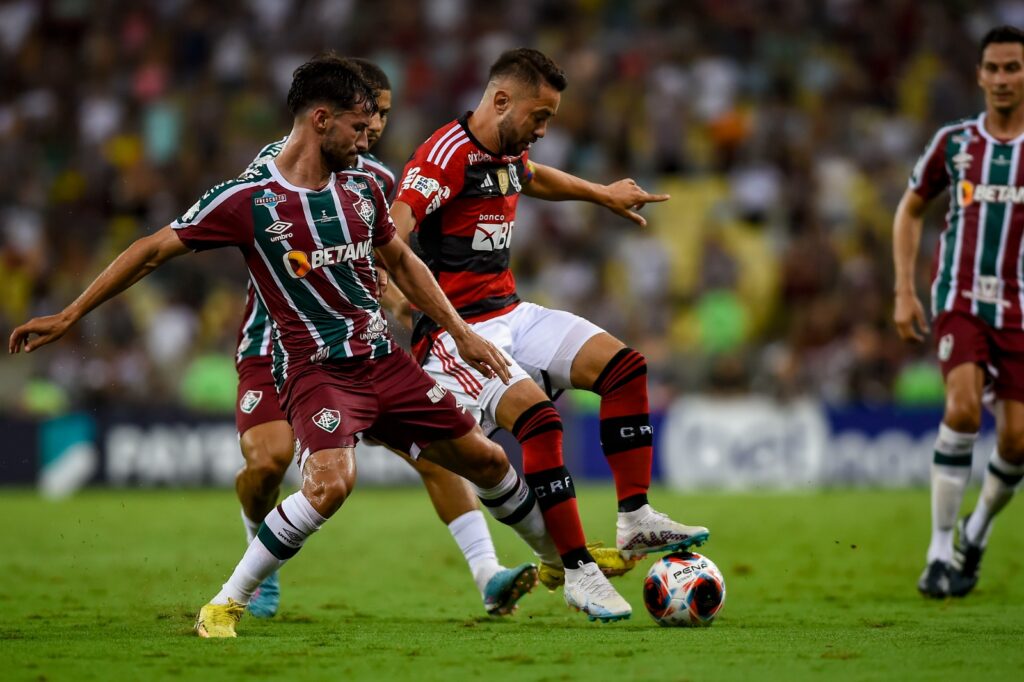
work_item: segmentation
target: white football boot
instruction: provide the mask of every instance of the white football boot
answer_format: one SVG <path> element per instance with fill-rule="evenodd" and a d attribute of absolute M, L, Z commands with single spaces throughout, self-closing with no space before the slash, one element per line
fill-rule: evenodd
<path fill-rule="evenodd" d="M 565 570 L 564 597 L 567 604 L 571 607 L 586 614 L 590 621 L 612 622 L 630 618 L 632 611 L 631 606 L 617 592 L 595 562 L 586 563 L 580 562 L 578 568 Z"/>
<path fill-rule="evenodd" d="M 649 504 L 631 512 L 618 512 L 616 545 L 625 559 L 643 556 L 652 552 L 669 552 L 685 550 L 702 545 L 709 537 L 708 529 L 701 526 L 688 526 L 674 521 L 666 515 L 653 510 Z"/>

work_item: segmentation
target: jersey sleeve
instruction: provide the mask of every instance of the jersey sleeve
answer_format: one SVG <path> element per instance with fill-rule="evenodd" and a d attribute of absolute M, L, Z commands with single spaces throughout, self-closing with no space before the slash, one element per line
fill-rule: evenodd
<path fill-rule="evenodd" d="M 186 212 L 171 223 L 171 227 L 186 246 L 197 251 L 229 246 L 241 246 L 252 240 L 251 213 L 245 200 L 248 195 L 246 191 L 247 184 L 224 183 L 208 191 Z"/>
<path fill-rule="evenodd" d="M 423 159 L 425 144 L 407 165 L 405 169 L 394 201 L 401 201 L 410 206 L 418 224 L 422 222 L 427 216 L 447 204 L 461 190 L 463 165 L 459 163 L 450 163 L 444 168 Z"/>
<path fill-rule="evenodd" d="M 940 130 L 930 141 L 924 152 L 915 165 L 909 180 L 908 187 L 924 199 L 930 200 L 943 191 L 950 183 L 950 179 L 945 161 L 946 142 L 949 130 Z"/>
<path fill-rule="evenodd" d="M 533 162 L 529 159 L 528 152 L 524 152 L 522 159 L 524 170 L 522 181 L 522 185 L 525 186 L 529 184 L 533 181 L 536 168 Z"/>
<path fill-rule="evenodd" d="M 376 248 L 383 246 L 392 241 L 395 237 L 397 232 L 396 227 L 390 215 L 389 208 L 389 204 L 382 188 L 375 182 L 371 182 L 374 197 L 376 212 L 376 219 L 372 241 L 373 247 Z"/>

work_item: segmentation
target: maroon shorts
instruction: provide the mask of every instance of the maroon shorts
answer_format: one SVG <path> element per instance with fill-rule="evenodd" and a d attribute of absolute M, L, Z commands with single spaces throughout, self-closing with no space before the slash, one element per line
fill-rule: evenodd
<path fill-rule="evenodd" d="M 240 436 L 252 427 L 268 422 L 288 419 L 279 405 L 278 397 L 271 371 L 272 361 L 269 356 L 256 356 L 245 359 L 236 366 L 239 378 L 235 411 L 237 432 Z"/>
<path fill-rule="evenodd" d="M 295 376 L 290 377 L 284 393 L 288 416 L 296 436 L 300 469 L 309 454 L 325 449 L 355 446 L 359 432 L 414 457 L 435 441 L 456 439 L 468 433 L 477 423 L 451 394 L 425 373 L 405 351 L 397 350 L 381 359 L 334 362 L 314 365 Z"/>
<path fill-rule="evenodd" d="M 934 321 L 934 332 L 938 357 L 944 378 L 954 368 L 962 364 L 971 363 L 980 365 L 986 374 L 986 379 L 998 399 L 1011 400 L 1024 402 L 1024 331 L 1011 329 L 996 329 L 977 316 L 959 312 L 943 312 Z"/>

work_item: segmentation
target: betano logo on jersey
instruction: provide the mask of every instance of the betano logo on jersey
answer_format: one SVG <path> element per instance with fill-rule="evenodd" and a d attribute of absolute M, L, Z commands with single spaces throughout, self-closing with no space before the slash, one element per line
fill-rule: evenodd
<path fill-rule="evenodd" d="M 368 257 L 372 250 L 372 240 L 367 240 L 356 244 L 346 244 L 318 249 L 309 254 L 299 250 L 291 250 L 283 255 L 283 260 L 292 278 L 297 279 L 303 278 L 313 270 L 328 265 L 334 265 Z"/>
<path fill-rule="evenodd" d="M 967 180 L 960 180 L 956 187 L 956 194 L 957 204 L 962 207 L 966 207 L 976 202 L 1024 204 L 1024 186 L 992 185 L 974 184 Z"/>

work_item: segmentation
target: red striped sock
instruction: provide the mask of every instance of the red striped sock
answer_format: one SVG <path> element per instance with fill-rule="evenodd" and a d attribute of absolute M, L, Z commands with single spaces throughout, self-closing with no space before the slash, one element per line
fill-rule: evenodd
<path fill-rule="evenodd" d="M 551 401 L 543 401 L 526 410 L 517 420 L 512 431 L 523 450 L 523 462 L 525 478 L 536 496 L 548 530 L 563 560 L 571 553 L 585 551 L 585 536 L 579 517 L 576 496 L 571 476 L 564 466 L 562 451 L 562 421 Z"/>
<path fill-rule="evenodd" d="M 650 423 L 647 383 L 647 365 L 644 356 L 631 348 L 623 348 L 609 362 L 594 383 L 593 391 L 601 396 L 600 413 L 602 447 L 614 478 L 620 511 L 631 511 L 647 503 L 647 492 L 650 485 L 653 454 L 653 430 Z"/>

